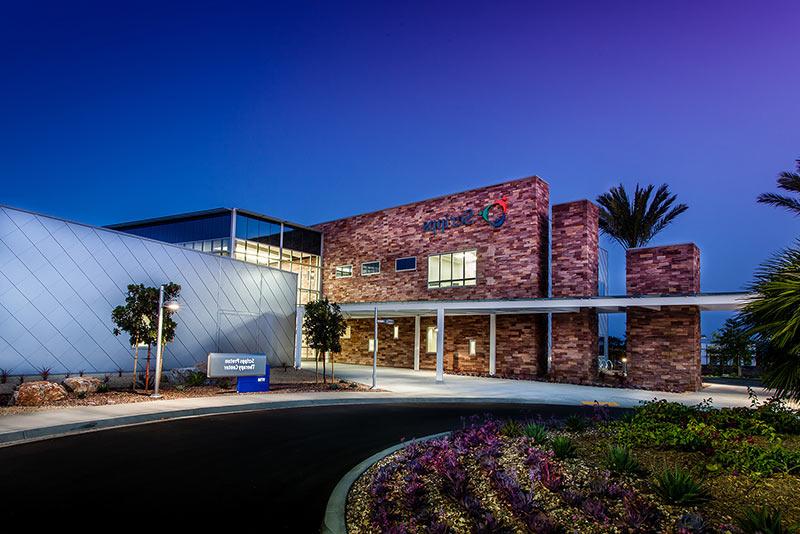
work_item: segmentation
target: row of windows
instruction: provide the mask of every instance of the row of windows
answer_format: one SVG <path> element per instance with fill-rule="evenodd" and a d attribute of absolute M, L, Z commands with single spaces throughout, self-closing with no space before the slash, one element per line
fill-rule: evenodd
<path fill-rule="evenodd" d="M 395 272 L 413 271 L 416 270 L 416 257 L 407 257 L 401 258 L 395 260 Z M 368 276 L 380 274 L 381 270 L 381 261 L 370 261 L 361 263 L 361 276 Z M 335 267 L 334 272 L 336 278 L 349 278 L 353 276 L 353 264 L 340 265 Z"/>
<path fill-rule="evenodd" d="M 477 251 L 472 249 L 467 251 L 433 255 L 428 257 L 428 288 L 440 288 L 470 286 L 476 285 L 477 273 Z M 395 272 L 415 271 L 417 266 L 415 256 L 395 259 Z M 381 273 L 381 265 L 380 261 L 361 262 L 361 276 L 369 276 Z M 335 266 L 334 274 L 336 278 L 351 278 L 354 272 L 352 264 Z"/>

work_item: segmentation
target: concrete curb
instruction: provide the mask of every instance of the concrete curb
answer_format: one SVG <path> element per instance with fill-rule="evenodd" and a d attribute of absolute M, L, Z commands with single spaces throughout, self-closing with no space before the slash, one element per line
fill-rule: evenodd
<path fill-rule="evenodd" d="M 162 422 L 172 420 L 217 415 L 243 413 L 266 410 L 273 410 L 323 406 L 376 404 L 474 404 L 557 405 L 580 406 L 579 404 L 554 401 L 548 403 L 535 400 L 490 397 L 486 398 L 476 397 L 419 397 L 397 396 L 399 397 L 381 398 L 303 399 L 299 400 L 258 402 L 238 405 L 224 405 L 172 410 L 123 416 L 115 416 L 84 421 L 79 421 L 0 433 L 0 447 L 10 446 L 59 437 L 135 425 Z"/>
<path fill-rule="evenodd" d="M 347 534 L 346 519 L 346 504 L 349 491 L 357 479 L 368 469 L 377 462 L 395 452 L 412 444 L 439 438 L 450 434 L 450 432 L 444 432 L 408 441 L 385 449 L 371 456 L 358 464 L 342 477 L 332 492 L 327 504 L 320 534 Z"/>

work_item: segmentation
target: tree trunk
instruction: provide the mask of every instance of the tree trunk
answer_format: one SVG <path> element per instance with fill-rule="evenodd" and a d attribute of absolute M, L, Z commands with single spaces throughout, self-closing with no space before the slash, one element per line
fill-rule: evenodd
<path fill-rule="evenodd" d="M 322 352 L 322 357 L 323 377 L 323 383 L 327 385 L 326 366 L 326 361 L 325 352 Z"/>
<path fill-rule="evenodd" d="M 331 364 L 331 376 L 332 382 L 335 382 L 334 362 L 334 360 L 333 353 L 328 353 L 330 354 Z"/>
<path fill-rule="evenodd" d="M 741 378 L 742 376 L 742 360 L 741 355 L 737 355 L 737 376 Z"/>
<path fill-rule="evenodd" d="M 149 391 L 150 368 L 151 354 L 151 346 L 150 342 L 148 345 L 148 349 L 146 361 L 145 382 L 145 392 Z"/>
<path fill-rule="evenodd" d="M 315 349 L 315 383 L 319 382 L 318 381 L 318 377 L 319 359 L 319 351 Z"/>
<path fill-rule="evenodd" d="M 138 339 L 136 342 L 135 349 L 133 369 L 133 384 L 132 389 L 135 391 L 137 383 L 138 367 L 138 361 L 139 343 Z"/>

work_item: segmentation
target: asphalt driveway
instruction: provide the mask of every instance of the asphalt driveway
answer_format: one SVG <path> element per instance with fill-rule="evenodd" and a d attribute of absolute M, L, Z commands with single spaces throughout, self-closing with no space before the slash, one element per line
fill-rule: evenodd
<path fill-rule="evenodd" d="M 563 416 L 580 410 L 589 414 L 592 409 L 583 407 L 524 405 L 399 404 L 338 406 L 280 410 L 186 419 L 83 434 L 0 449 L 0 463 L 3 481 L 2 504 L 4 520 L 52 521 L 68 525 L 67 518 L 84 518 L 92 524 L 111 527 L 129 526 L 148 531 L 170 524 L 188 528 L 207 527 L 220 522 L 235 530 L 259 530 L 263 532 L 318 532 L 329 493 L 348 470 L 367 457 L 404 439 L 460 428 L 463 417 L 489 412 L 498 416 Z"/>

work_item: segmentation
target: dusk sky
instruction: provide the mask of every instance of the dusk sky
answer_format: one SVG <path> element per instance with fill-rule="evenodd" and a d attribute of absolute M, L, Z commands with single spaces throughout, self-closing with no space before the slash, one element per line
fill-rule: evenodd
<path fill-rule="evenodd" d="M 792 169 L 800 151 L 800 2 L 441 2 L 189 3 L 56 2 L 33 2 L 6 2 L 0 21 L 0 149 L 1 203 L 88 223 L 101 224 L 221 206 L 240 207 L 308 224 L 535 174 L 550 182 L 552 203 L 595 197 L 615 184 L 666 183 L 691 208 L 651 244 L 695 241 L 701 249 L 703 291 L 742 290 L 758 263 L 800 235 L 800 219 L 754 202 L 759 192 L 774 190 L 777 172 Z M 603 240 L 610 253 L 612 293 L 624 293 L 624 255 L 618 245 Z M 708 335 L 725 315 L 705 314 L 703 330 Z"/>

